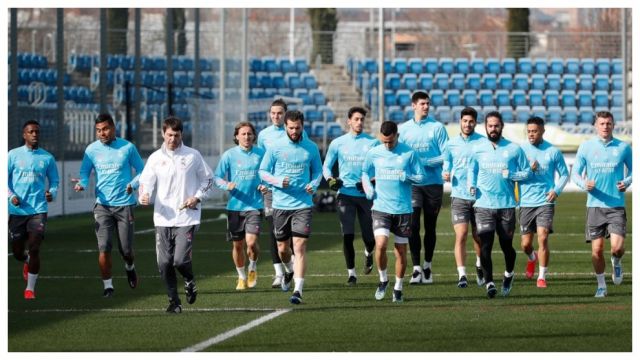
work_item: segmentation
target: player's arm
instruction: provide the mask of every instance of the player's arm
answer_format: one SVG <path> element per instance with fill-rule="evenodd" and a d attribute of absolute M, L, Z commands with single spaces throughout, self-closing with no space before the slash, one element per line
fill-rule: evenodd
<path fill-rule="evenodd" d="M 306 187 L 306 191 L 309 193 L 314 193 L 319 186 L 322 179 L 322 173 L 323 171 L 320 156 L 319 150 L 316 148 L 310 152 L 314 155 L 312 155 L 311 164 L 311 179 L 310 183 Z"/>
<path fill-rule="evenodd" d="M 330 143 L 328 148 L 324 163 L 322 167 L 322 173 L 324 177 L 327 181 L 331 178 L 333 178 L 332 169 L 337 159 L 337 148 L 335 140 Z"/>
<path fill-rule="evenodd" d="M 86 151 L 85 151 L 81 165 L 80 169 L 79 178 L 74 188 L 75 191 L 82 191 L 87 188 L 89 183 L 89 179 L 91 172 L 94 167 L 93 163 Z"/>
<path fill-rule="evenodd" d="M 444 160 L 444 156 L 443 156 L 446 146 L 448 142 L 448 134 L 443 126 L 436 131 L 435 135 L 435 139 L 437 146 L 439 150 L 439 155 L 431 158 L 427 159 L 426 165 L 429 167 L 437 167 L 443 165 Z"/>
<path fill-rule="evenodd" d="M 367 199 L 371 200 L 374 196 L 375 190 L 371 182 L 371 178 L 375 177 L 375 169 L 373 165 L 373 160 L 371 154 L 371 150 L 367 154 L 363 163 L 361 175 L 362 186 Z"/>
<path fill-rule="evenodd" d="M 552 190 L 555 194 L 556 197 L 560 195 L 565 187 L 569 180 L 569 172 L 562 152 L 558 150 L 555 153 L 555 159 L 554 164 L 555 162 L 556 169 L 555 169 L 559 176 L 555 183 L 554 189 Z"/>
<path fill-rule="evenodd" d="M 273 173 L 275 165 L 275 161 L 273 151 L 271 146 L 266 152 L 261 162 L 259 170 L 259 175 L 261 180 L 266 183 L 273 186 L 280 188 L 284 187 L 283 184 L 285 177 L 275 176 Z"/>
<path fill-rule="evenodd" d="M 516 171 L 509 173 L 509 179 L 513 181 L 523 181 L 529 178 L 531 174 L 531 167 L 522 148 L 518 146 L 516 152 L 516 159 L 515 157 L 516 165 Z"/>
<path fill-rule="evenodd" d="M 467 169 L 467 187 L 471 196 L 476 196 L 477 182 L 479 170 L 478 160 L 476 156 L 474 151 L 469 160 L 469 165 Z"/>
<path fill-rule="evenodd" d="M 155 189 L 155 185 L 157 181 L 157 176 L 155 173 L 154 167 L 155 159 L 152 154 L 152 156 L 150 156 L 139 177 L 138 200 L 141 205 L 148 205 L 152 203 L 150 197 L 153 193 Z"/>
<path fill-rule="evenodd" d="M 215 169 L 213 178 L 215 186 L 222 190 L 229 191 L 233 190 L 235 188 L 235 184 L 230 186 L 231 182 L 226 180 L 228 177 L 230 181 L 231 180 L 229 172 L 230 172 L 230 165 L 228 159 L 228 152 L 224 152 L 218 164 Z"/>
<path fill-rule="evenodd" d="M 130 193 L 138 189 L 139 183 L 139 178 L 142 171 L 144 167 L 144 163 L 138 152 L 136 147 L 132 143 L 131 146 L 129 158 L 129 162 L 130 166 L 134 168 L 136 175 L 127 185 L 127 193 Z"/>
<path fill-rule="evenodd" d="M 196 199 L 196 203 L 186 205 L 192 208 L 199 202 L 203 201 L 207 199 L 211 196 L 213 189 L 213 172 L 199 152 L 196 157 L 199 159 L 199 165 L 197 169 L 197 177 L 199 180 L 199 186 L 197 192 L 191 197 Z"/>
<path fill-rule="evenodd" d="M 451 170 L 453 166 L 451 151 L 451 146 L 449 143 L 445 146 L 443 154 L 443 162 L 442 179 L 447 182 L 452 181 L 451 176 Z"/>
<path fill-rule="evenodd" d="M 48 165 L 46 174 L 49 184 L 49 189 L 45 192 L 45 196 L 48 202 L 54 201 L 57 196 L 59 183 L 59 176 L 57 168 L 55 161 L 52 156 Z"/>
<path fill-rule="evenodd" d="M 403 181 L 413 184 L 419 184 L 423 182 L 425 177 L 424 169 L 421 165 L 416 152 L 412 152 L 404 174 L 404 178 Z"/>
<path fill-rule="evenodd" d="M 585 181 L 583 176 L 585 175 L 586 160 L 583 153 L 584 153 L 583 145 L 580 146 L 576 155 L 575 161 L 572 168 L 571 177 L 572 181 L 582 190 L 587 190 Z"/>
<path fill-rule="evenodd" d="M 626 190 L 632 183 L 632 154 L 631 147 L 626 145 L 623 160 L 624 163 L 627 168 L 627 176 L 620 182 L 622 183 L 618 188 L 622 191 Z M 622 189 L 619 187 L 624 186 Z"/>

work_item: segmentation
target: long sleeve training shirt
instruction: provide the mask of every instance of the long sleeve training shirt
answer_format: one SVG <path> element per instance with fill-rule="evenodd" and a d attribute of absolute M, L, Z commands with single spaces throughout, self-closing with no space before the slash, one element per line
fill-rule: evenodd
<path fill-rule="evenodd" d="M 47 213 L 48 209 L 48 205 L 45 196 L 48 181 L 48 189 L 54 199 L 57 197 L 59 181 L 59 177 L 54 157 L 48 152 L 43 149 L 39 148 L 33 150 L 24 144 L 23 146 L 10 150 L 8 154 L 8 206 L 9 214 L 25 216 L 43 213 Z M 10 200 L 15 196 L 19 197 L 20 203 L 18 206 L 14 206 Z"/>
<path fill-rule="evenodd" d="M 400 125 L 398 129 L 399 137 L 399 141 L 408 145 L 417 153 L 418 158 L 424 169 L 424 177 L 421 183 L 416 185 L 426 185 L 443 184 L 442 176 L 443 154 L 448 137 L 447 131 L 441 123 L 430 117 L 427 117 L 416 123 L 415 119 L 409 120 Z"/>
<path fill-rule="evenodd" d="M 443 154 L 444 163 L 443 164 L 443 172 L 450 172 L 452 190 L 451 197 L 468 200 L 475 200 L 476 198 L 470 194 L 467 173 L 473 154 L 473 147 L 480 141 L 486 141 L 486 138 L 475 132 L 465 138 L 461 135 L 454 137 L 448 141 Z"/>
<path fill-rule="evenodd" d="M 569 178 L 568 170 L 563 156 L 561 151 L 543 139 L 540 144 L 534 145 L 528 143 L 521 145 L 530 165 L 534 161 L 538 161 L 538 168 L 532 172 L 530 176 L 527 180 L 520 182 L 520 206 L 525 207 L 536 207 L 552 203 L 546 202 L 547 193 L 553 190 L 559 196 L 567 183 Z M 556 171 L 558 174 L 558 180 L 554 179 Z"/>
<path fill-rule="evenodd" d="M 367 152 L 372 148 L 378 145 L 379 141 L 370 135 L 363 133 L 356 135 L 351 133 L 347 133 L 333 140 L 329 145 L 323 166 L 323 174 L 326 179 L 333 177 L 332 170 L 335 162 L 338 161 L 339 178 L 343 180 L 343 186 L 339 189 L 338 193 L 351 196 L 360 197 L 366 196 L 356 189 L 356 183 L 361 181 L 362 166 Z"/>
<path fill-rule="evenodd" d="M 264 149 L 255 146 L 248 150 L 238 146 L 236 146 L 224 152 L 218 164 L 214 173 L 214 181 L 217 187 L 226 191 L 230 182 L 235 183 L 235 188 L 231 190 L 229 199 L 227 205 L 227 210 L 238 211 L 259 210 L 264 208 L 262 195 L 258 188 L 261 182 L 258 172 L 261 161 L 264 155 Z"/>

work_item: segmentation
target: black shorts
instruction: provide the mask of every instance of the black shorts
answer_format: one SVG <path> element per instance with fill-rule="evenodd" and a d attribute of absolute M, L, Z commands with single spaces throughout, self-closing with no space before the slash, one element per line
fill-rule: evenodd
<path fill-rule="evenodd" d="M 25 241 L 28 233 L 32 233 L 43 236 L 45 231 L 47 219 L 47 213 L 38 213 L 40 214 L 28 215 L 9 215 L 9 223 L 8 223 L 10 239 L 12 241 Z"/>
<path fill-rule="evenodd" d="M 498 225 L 503 232 L 504 233 L 513 236 L 516 221 L 515 214 L 515 208 L 511 208 L 493 209 L 476 207 L 475 210 L 477 233 L 482 234 L 488 232 L 492 232 L 496 230 Z"/>
<path fill-rule="evenodd" d="M 259 235 L 262 221 L 262 211 L 258 210 L 242 211 L 237 211 L 227 210 L 227 241 L 239 241 L 244 239 L 246 233 L 250 234 Z"/>
<path fill-rule="evenodd" d="M 443 197 L 443 185 L 439 184 L 432 184 L 434 185 L 412 186 L 412 208 L 421 208 L 425 209 L 425 213 L 432 214 L 438 214 L 442 205 Z"/>
<path fill-rule="evenodd" d="M 378 234 L 382 234 L 388 237 L 389 232 L 396 235 L 396 243 L 407 243 L 408 239 L 411 235 L 411 213 L 401 214 L 390 214 L 383 212 L 372 210 L 372 214 L 374 235 Z"/>
<path fill-rule="evenodd" d="M 451 221 L 453 225 L 460 224 L 464 224 L 471 223 L 472 228 L 475 232 L 476 227 L 475 214 L 473 206 L 476 200 L 469 200 L 452 197 L 451 200 Z"/>
<path fill-rule="evenodd" d="M 309 238 L 311 231 L 312 208 L 307 208 L 291 210 L 273 209 L 273 218 L 274 234 L 277 241 L 285 241 L 292 237 Z"/>
<path fill-rule="evenodd" d="M 586 236 L 586 242 L 603 237 L 610 237 L 610 234 L 616 234 L 624 237 L 626 234 L 626 211 L 624 207 L 607 208 L 593 207 L 587 207 Z"/>
<path fill-rule="evenodd" d="M 537 207 L 520 207 L 520 230 L 522 235 L 533 233 L 537 233 L 537 227 L 542 227 L 548 229 L 549 233 L 553 233 L 553 219 L 555 210 L 555 206 L 551 204 Z"/>

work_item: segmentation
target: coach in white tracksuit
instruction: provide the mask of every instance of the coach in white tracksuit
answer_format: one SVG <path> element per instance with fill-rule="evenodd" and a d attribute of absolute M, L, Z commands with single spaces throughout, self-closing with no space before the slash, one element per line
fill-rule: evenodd
<path fill-rule="evenodd" d="M 177 287 L 176 268 L 184 278 L 186 299 L 189 304 L 195 303 L 197 292 L 192 267 L 192 243 L 194 235 L 200 225 L 201 210 L 198 204 L 210 194 L 213 176 L 212 171 L 198 151 L 182 144 L 182 123 L 179 118 L 169 117 L 164 120 L 162 128 L 164 141 L 162 146 L 149 157 L 139 179 L 139 200 L 142 205 L 154 204 L 154 223 L 156 230 L 156 249 L 158 268 L 167 288 L 169 302 L 168 313 L 180 313 L 182 309 Z"/>

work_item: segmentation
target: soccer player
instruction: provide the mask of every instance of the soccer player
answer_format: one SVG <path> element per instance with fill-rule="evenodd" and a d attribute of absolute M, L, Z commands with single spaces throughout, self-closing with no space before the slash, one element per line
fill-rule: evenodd
<path fill-rule="evenodd" d="M 25 144 L 20 147 L 10 150 L 8 154 L 8 207 L 9 219 L 8 223 L 9 233 L 14 258 L 23 264 L 23 276 L 27 284 L 24 293 L 24 299 L 29 300 L 35 299 L 35 287 L 40 269 L 40 258 L 39 251 L 43 240 L 47 221 L 48 203 L 56 198 L 58 189 L 59 177 L 54 157 L 50 153 L 39 147 L 40 127 L 39 123 L 33 119 L 23 123 L 22 134 Z M 48 182 L 47 190 L 45 178 Z"/>
<path fill-rule="evenodd" d="M 239 276 L 237 283 L 236 290 L 244 290 L 255 287 L 257 283 L 257 263 L 259 252 L 258 238 L 260 234 L 263 208 L 263 200 L 262 196 L 266 191 L 266 186 L 262 185 L 258 173 L 259 168 L 264 152 L 261 148 L 253 146 L 256 139 L 255 127 L 249 122 L 240 122 L 234 128 L 234 142 L 237 146 L 224 152 L 214 173 L 214 182 L 219 188 L 231 192 L 227 205 L 227 240 L 233 242 L 232 253 L 232 258 Z M 248 278 L 245 270 L 245 245 L 246 247 L 246 254 L 249 261 L 248 269 Z"/>
<path fill-rule="evenodd" d="M 567 183 L 569 176 L 567 167 L 562 152 L 542 138 L 545 131 L 543 118 L 533 117 L 527 121 L 527 131 L 528 143 L 521 146 L 524 151 L 530 165 L 532 173 L 528 179 L 520 183 L 520 216 L 521 246 L 528 259 L 524 275 L 529 279 L 533 278 L 536 262 L 539 261 L 539 272 L 537 282 L 537 288 L 546 288 L 546 274 L 548 267 L 550 253 L 548 243 L 548 237 L 553 231 L 553 219 L 555 211 L 555 202 Z M 538 244 L 538 254 L 533 250 L 533 234 L 537 232 Z M 556 182 L 555 178 L 556 171 L 559 177 Z"/>
<path fill-rule="evenodd" d="M 414 111 L 414 118 L 400 125 L 399 130 L 399 141 L 408 145 L 416 152 L 424 170 L 424 178 L 421 183 L 412 186 L 412 227 L 409 242 L 413 266 L 413 271 L 410 285 L 433 283 L 431 266 L 436 243 L 436 230 L 437 218 L 442 204 L 443 190 L 442 168 L 443 162 L 442 155 L 448 136 L 443 124 L 429 117 L 430 100 L 428 94 L 423 91 L 416 91 L 412 96 L 412 107 Z M 420 226 L 421 214 L 424 209 L 424 246 L 425 250 L 424 263 L 420 266 L 420 256 L 422 245 L 420 237 Z"/>
<path fill-rule="evenodd" d="M 177 290 L 176 270 L 183 276 L 185 283 L 184 287 L 187 301 L 190 305 L 196 301 L 197 291 L 192 264 L 192 246 L 195 234 L 200 224 L 201 210 L 198 204 L 210 196 L 213 179 L 213 173 L 198 151 L 183 144 L 182 139 L 183 126 L 181 119 L 170 116 L 163 121 L 162 129 L 164 141 L 160 149 L 151 154 L 140 176 L 139 201 L 142 205 L 154 204 L 154 223 L 156 230 L 156 250 L 157 262 L 161 277 L 165 284 L 169 300 L 168 313 L 182 313 L 182 306 Z M 155 193 L 154 199 L 150 196 Z"/>
<path fill-rule="evenodd" d="M 483 286 L 484 278 L 480 261 L 480 240 L 477 233 L 473 206 L 476 198 L 470 194 L 467 179 L 467 171 L 472 155 L 472 147 L 480 141 L 485 141 L 484 137 L 474 131 L 477 123 L 477 111 L 469 106 L 461 110 L 460 127 L 460 135 L 447 142 L 443 156 L 444 160 L 442 177 L 444 181 L 451 182 L 452 189 L 451 196 L 451 220 L 453 225 L 455 236 L 454 255 L 458 273 L 458 280 L 457 287 L 466 289 L 468 282 L 466 271 L 466 242 L 468 231 L 468 224 L 471 223 L 471 230 L 473 241 L 473 245 L 476 255 L 476 281 L 478 286 Z"/>
<path fill-rule="evenodd" d="M 261 163 L 259 173 L 262 180 L 273 187 L 273 220 L 275 237 L 278 242 L 278 249 L 280 258 L 285 267 L 285 272 L 281 285 L 282 291 L 289 291 L 292 279 L 295 273 L 295 284 L 294 291 L 290 299 L 291 304 L 301 304 L 304 279 L 307 264 L 306 257 L 306 245 L 311 232 L 312 209 L 313 205 L 312 195 L 317 189 L 322 178 L 322 166 L 318 146 L 303 136 L 304 115 L 299 111 L 289 111 L 285 113 L 284 119 L 287 137 L 276 141 L 266 152 Z M 291 258 L 291 242 L 293 242 L 295 257 L 295 265 Z"/>
<path fill-rule="evenodd" d="M 605 280 L 604 239 L 609 236 L 611 249 L 612 275 L 613 284 L 619 285 L 623 279 L 621 259 L 625 252 L 624 243 L 626 232 L 626 216 L 624 192 L 632 184 L 632 151 L 629 145 L 613 137 L 614 122 L 613 115 L 605 110 L 596 114 L 594 122 L 596 133 L 595 137 L 581 144 L 578 150 L 572 173 L 572 179 L 581 188 L 588 192 L 587 205 L 586 241 L 591 242 L 592 252 L 592 261 L 598 284 L 595 296 L 599 298 L 607 296 L 607 286 Z M 625 176 L 625 165 L 628 171 Z"/>
<path fill-rule="evenodd" d="M 329 145 L 323 166 L 323 174 L 332 189 L 338 191 L 338 207 L 340 224 L 343 235 L 343 249 L 348 275 L 347 285 L 352 286 L 356 285 L 357 281 L 355 266 L 355 251 L 354 247 L 355 219 L 357 214 L 359 220 L 362 237 L 365 247 L 365 260 L 364 273 L 368 274 L 372 271 L 375 242 L 372 227 L 371 211 L 372 201 L 367 199 L 362 191 L 361 174 L 365 155 L 372 148 L 379 145 L 379 141 L 364 132 L 364 123 L 367 112 L 363 107 L 351 107 L 348 112 L 348 118 L 349 132 L 333 140 Z M 337 159 L 339 166 L 339 177 L 333 177 L 332 169 Z"/>
<path fill-rule="evenodd" d="M 502 137 L 502 132 L 504 125 L 500 112 L 492 111 L 485 116 L 485 128 L 488 140 L 478 142 L 472 149 L 473 155 L 468 175 L 470 180 L 470 194 L 475 195 L 477 199 L 474 205 L 477 231 L 481 241 L 481 263 L 483 270 L 488 297 L 493 298 L 497 293 L 493 278 L 491 253 L 494 241 L 494 233 L 497 233 L 499 241 L 505 260 L 505 271 L 502 286 L 502 295 L 506 297 L 510 293 L 513 284 L 516 253 L 512 243 L 515 227 L 515 182 L 526 180 L 529 176 L 530 168 L 523 150 L 518 145 L 507 140 Z"/>
<path fill-rule="evenodd" d="M 362 170 L 362 182 L 367 199 L 373 200 L 372 214 L 376 248 L 375 257 L 380 281 L 375 293 L 376 300 L 383 300 L 389 282 L 387 274 L 387 258 L 386 251 L 390 233 L 395 234 L 394 253 L 396 258 L 395 267 L 395 282 L 392 301 L 396 303 L 403 303 L 403 279 L 407 263 L 406 254 L 407 243 L 411 234 L 412 208 L 410 203 L 411 195 L 411 185 L 421 183 L 424 179 L 423 169 L 416 153 L 408 145 L 398 142 L 398 128 L 395 122 L 386 121 L 381 124 L 379 138 L 382 144 L 370 150 L 366 155 Z M 370 181 L 375 177 L 375 188 Z"/>
<path fill-rule="evenodd" d="M 80 169 L 80 176 L 74 187 L 75 192 L 82 191 L 88 187 L 92 170 L 95 172 L 95 185 L 96 203 L 93 209 L 95 224 L 95 230 L 98 246 L 99 255 L 98 260 L 103 286 L 103 297 L 110 298 L 115 293 L 112 278 L 112 260 L 111 256 L 113 233 L 117 231 L 118 245 L 119 251 L 125 263 L 125 270 L 130 288 L 136 288 L 138 281 L 134 263 L 134 251 L 133 247 L 134 233 L 134 209 L 136 202 L 133 191 L 138 189 L 138 179 L 143 168 L 144 164 L 135 146 L 127 140 L 116 137 L 116 130 L 114 121 L 109 113 L 99 114 L 95 120 L 95 129 L 98 140 L 88 145 L 84 154 Z M 137 173 L 133 178 L 132 167 Z"/>

